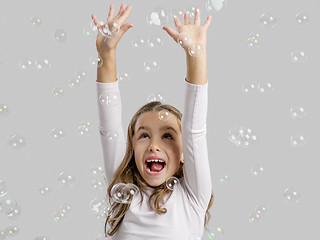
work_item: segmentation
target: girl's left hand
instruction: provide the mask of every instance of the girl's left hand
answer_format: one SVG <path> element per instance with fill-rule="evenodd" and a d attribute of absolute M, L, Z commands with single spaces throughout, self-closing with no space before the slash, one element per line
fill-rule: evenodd
<path fill-rule="evenodd" d="M 205 50 L 206 46 L 206 32 L 210 24 L 211 20 L 211 15 L 208 16 L 206 21 L 201 27 L 200 24 L 200 9 L 198 12 L 196 9 L 194 20 L 194 24 L 190 23 L 189 15 L 186 12 L 184 15 L 184 25 L 182 25 L 177 17 L 174 19 L 175 25 L 178 31 L 176 31 L 170 27 L 168 26 L 164 26 L 163 29 L 166 30 L 169 35 L 177 42 L 177 40 L 180 34 L 183 38 L 187 38 L 188 40 L 183 42 L 182 46 L 187 53 L 189 48 L 191 44 L 200 44 Z"/>

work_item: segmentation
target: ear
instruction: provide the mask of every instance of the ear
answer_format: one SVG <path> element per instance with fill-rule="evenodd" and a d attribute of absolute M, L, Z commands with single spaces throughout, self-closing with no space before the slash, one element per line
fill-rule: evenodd
<path fill-rule="evenodd" d="M 184 159 L 183 152 L 182 152 L 180 161 L 183 163 L 184 163 Z"/>

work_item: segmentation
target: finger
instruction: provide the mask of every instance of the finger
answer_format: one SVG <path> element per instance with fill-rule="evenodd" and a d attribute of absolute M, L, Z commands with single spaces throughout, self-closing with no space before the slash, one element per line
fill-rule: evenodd
<path fill-rule="evenodd" d="M 179 35 L 179 33 L 170 27 L 168 26 L 164 26 L 163 29 L 173 38 L 176 43 L 177 41 L 177 39 Z"/>
<path fill-rule="evenodd" d="M 176 27 L 179 28 L 181 27 L 181 24 L 179 18 L 175 15 L 173 16 L 174 22 Z"/>
<path fill-rule="evenodd" d="M 94 14 L 91 15 L 93 22 L 94 20 L 94 23 L 97 27 L 100 26 L 99 21 Z"/>
<path fill-rule="evenodd" d="M 190 24 L 190 20 L 189 15 L 190 14 L 186 13 L 184 15 L 184 23 L 185 25 Z"/>
<path fill-rule="evenodd" d="M 119 11 L 118 14 L 115 18 L 116 19 L 118 19 L 121 15 L 125 8 L 126 4 L 124 3 L 122 3 Z"/>
<path fill-rule="evenodd" d="M 130 6 L 129 4 L 126 9 L 122 12 L 121 16 L 117 19 L 120 25 L 121 26 L 127 19 L 129 15 L 132 8 L 131 4 Z"/>
<path fill-rule="evenodd" d="M 112 20 L 114 17 L 114 11 L 115 5 L 113 4 L 111 4 L 109 10 L 109 12 L 107 20 L 108 21 Z"/>
<path fill-rule="evenodd" d="M 210 25 L 212 16 L 210 14 L 207 18 L 207 19 L 203 26 L 204 26 L 206 30 L 207 30 L 207 29 L 209 26 Z"/>
<path fill-rule="evenodd" d="M 195 14 L 194 24 L 199 26 L 200 24 L 200 10 L 201 9 L 197 8 Z"/>

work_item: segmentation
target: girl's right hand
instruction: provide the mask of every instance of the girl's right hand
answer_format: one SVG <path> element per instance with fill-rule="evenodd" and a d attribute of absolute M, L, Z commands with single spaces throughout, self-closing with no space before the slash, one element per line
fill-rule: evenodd
<path fill-rule="evenodd" d="M 115 50 L 117 46 L 117 45 L 121 38 L 128 29 L 134 26 L 132 23 L 128 23 L 124 24 L 128 17 L 132 7 L 129 4 L 126 9 L 124 3 L 122 3 L 118 14 L 115 18 L 114 15 L 114 4 L 111 4 L 106 24 L 107 24 L 111 32 L 114 32 L 111 38 L 107 38 L 104 36 L 98 31 L 96 42 L 96 45 L 99 56 L 103 59 L 103 57 L 108 55 L 109 50 Z M 98 28 L 101 27 L 99 20 L 98 20 L 94 14 L 92 14 L 92 18 L 94 22 L 94 23 Z M 116 33 L 117 29 L 114 29 L 113 24 L 115 21 L 119 24 L 120 28 L 119 32 Z"/>

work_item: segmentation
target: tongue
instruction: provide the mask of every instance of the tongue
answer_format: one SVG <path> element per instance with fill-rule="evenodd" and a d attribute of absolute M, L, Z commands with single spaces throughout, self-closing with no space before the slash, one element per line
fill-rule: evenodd
<path fill-rule="evenodd" d="M 150 171 L 161 171 L 163 168 L 163 164 L 155 162 L 154 161 L 151 165 L 150 169 L 152 170 Z"/>

